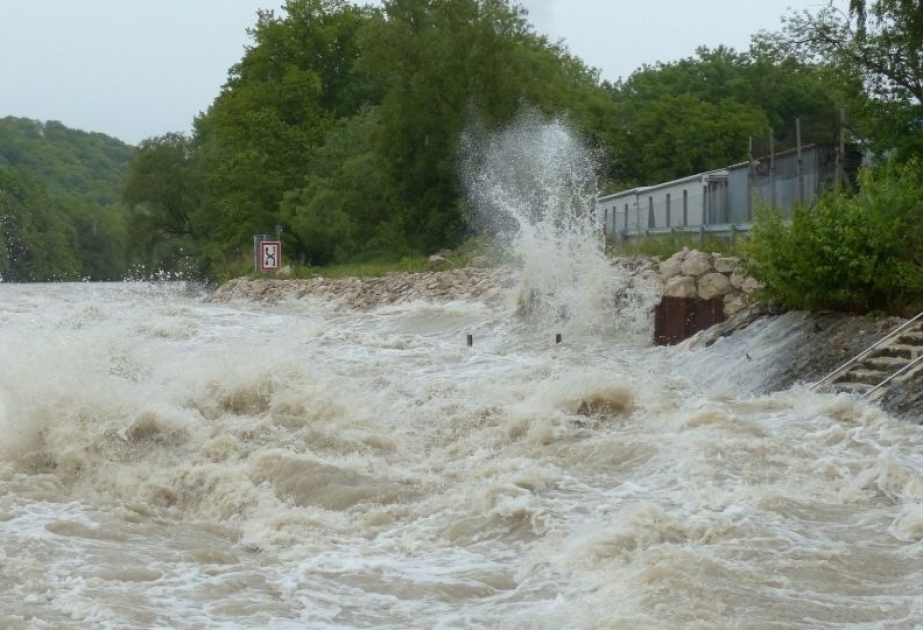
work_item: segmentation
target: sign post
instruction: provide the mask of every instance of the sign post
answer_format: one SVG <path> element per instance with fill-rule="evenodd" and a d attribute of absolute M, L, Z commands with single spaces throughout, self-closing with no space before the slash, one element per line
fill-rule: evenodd
<path fill-rule="evenodd" d="M 269 240 L 266 235 L 254 235 L 254 249 L 256 268 L 258 271 L 267 272 L 276 271 L 281 270 L 282 245 L 280 240 Z"/>

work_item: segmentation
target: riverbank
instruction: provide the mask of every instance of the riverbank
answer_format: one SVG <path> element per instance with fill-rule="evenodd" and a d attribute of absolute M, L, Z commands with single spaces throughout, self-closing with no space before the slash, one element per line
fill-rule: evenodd
<path fill-rule="evenodd" d="M 501 299 L 504 290 L 512 288 L 517 282 L 516 268 L 512 266 L 471 267 L 415 273 L 406 272 L 394 273 L 385 276 L 364 278 L 354 277 L 334 278 L 316 277 L 305 279 L 282 279 L 243 277 L 235 279 L 218 288 L 210 297 L 210 301 L 224 302 L 234 300 L 243 300 L 270 303 L 313 296 L 328 299 L 344 309 L 368 310 L 382 306 L 422 299 L 438 301 L 479 300 L 491 304 Z"/>
<path fill-rule="evenodd" d="M 301 299 L 307 296 L 325 298 L 345 310 L 370 310 L 381 306 L 425 299 L 440 302 L 478 300 L 490 305 L 499 304 L 519 282 L 518 267 L 507 265 L 495 267 L 470 267 L 414 273 L 396 273 L 381 277 L 286 279 L 241 277 L 219 287 L 208 299 L 216 303 L 238 300 L 267 303 Z M 783 390 L 799 384 L 811 384 L 864 350 L 903 322 L 902 318 L 825 312 L 812 314 L 804 313 L 790 323 L 792 341 L 774 361 L 784 363 L 765 384 L 766 392 Z M 729 319 L 698 334 L 684 343 L 706 347 L 763 319 L 779 317 L 781 313 L 754 300 L 755 282 L 736 275 L 732 266 L 724 265 L 726 275 L 730 278 L 725 299 Z M 612 264 L 631 270 L 631 285 L 660 291 L 667 294 L 681 285 L 688 286 L 689 273 L 684 275 L 677 261 L 650 259 L 617 260 Z M 923 378 L 890 389 L 878 403 L 889 414 L 909 422 L 920 423 L 923 418 Z M 715 272 L 705 269 L 699 271 L 699 277 Z"/>

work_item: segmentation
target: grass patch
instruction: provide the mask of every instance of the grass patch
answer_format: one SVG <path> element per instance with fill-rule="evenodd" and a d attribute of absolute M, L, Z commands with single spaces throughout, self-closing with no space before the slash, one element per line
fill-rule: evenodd
<path fill-rule="evenodd" d="M 734 238 L 718 236 L 714 234 L 708 234 L 703 237 L 697 234 L 678 232 L 673 232 L 665 234 L 654 234 L 637 238 L 625 243 L 610 242 L 607 246 L 606 254 L 614 258 L 653 257 L 666 259 L 685 248 L 711 253 L 718 252 L 729 256 L 740 255 L 745 237 L 739 235 Z"/>

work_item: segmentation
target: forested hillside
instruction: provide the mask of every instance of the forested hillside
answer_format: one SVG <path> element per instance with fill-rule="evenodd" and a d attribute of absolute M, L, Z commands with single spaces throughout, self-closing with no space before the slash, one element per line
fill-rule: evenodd
<path fill-rule="evenodd" d="M 0 165 L 24 167 L 39 176 L 51 194 L 73 195 L 98 204 L 110 204 L 119 202 L 124 188 L 128 165 L 136 149 L 115 138 L 103 134 L 71 129 L 56 121 L 42 122 L 23 118 L 8 117 L 0 119 Z"/>
<path fill-rule="evenodd" d="M 85 279 L 98 280 L 122 279 L 128 271 L 127 241 L 129 215 L 121 201 L 130 161 L 136 149 L 110 136 L 71 129 L 56 121 L 44 122 L 21 118 L 7 117 L 0 119 L 0 277 L 5 281 L 33 281 Z"/>

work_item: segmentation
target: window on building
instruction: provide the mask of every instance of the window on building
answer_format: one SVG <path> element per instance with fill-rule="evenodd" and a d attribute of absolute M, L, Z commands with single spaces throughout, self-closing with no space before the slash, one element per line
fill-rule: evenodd
<path fill-rule="evenodd" d="M 683 200 L 682 207 L 683 217 L 682 222 L 683 220 L 683 226 L 688 226 L 688 191 L 683 189 Z"/>
<path fill-rule="evenodd" d="M 655 221 L 653 196 L 649 196 L 648 201 L 648 228 L 651 229 L 655 227 L 656 225 Z"/>

